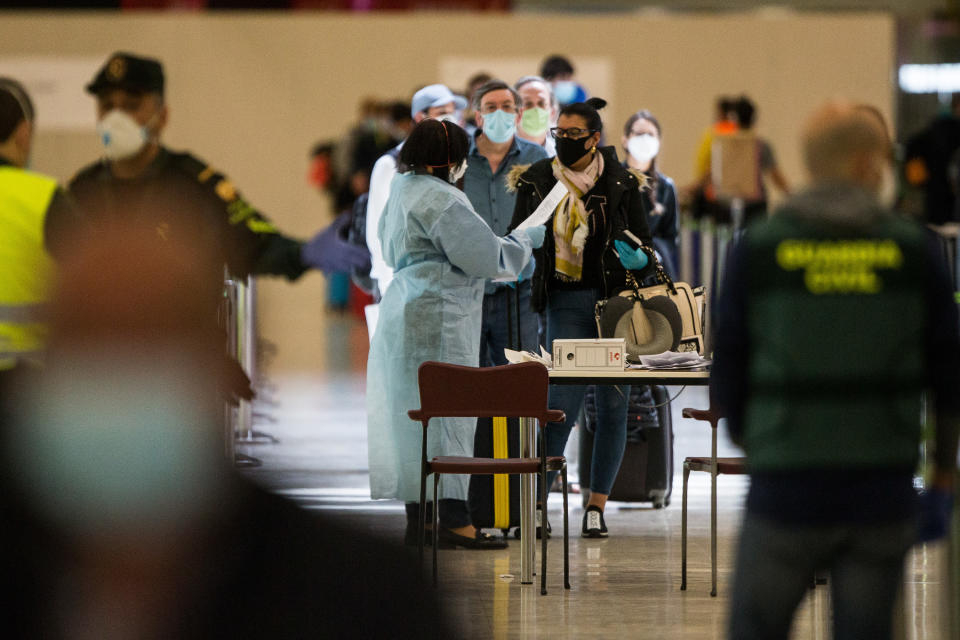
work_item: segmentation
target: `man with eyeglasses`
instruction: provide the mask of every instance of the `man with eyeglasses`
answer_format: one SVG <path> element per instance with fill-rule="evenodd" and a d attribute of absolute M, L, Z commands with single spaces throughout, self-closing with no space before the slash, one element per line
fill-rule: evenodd
<path fill-rule="evenodd" d="M 475 209 L 497 235 L 504 236 L 512 219 L 516 196 L 507 186 L 509 174 L 516 170 L 524 171 L 528 165 L 548 156 L 540 145 L 521 139 L 517 134 L 517 127 L 520 122 L 520 97 L 514 89 L 500 80 L 493 80 L 478 88 L 474 98 L 477 126 L 467 158 L 467 169 L 463 179 L 463 189 Z M 518 346 L 511 343 L 510 336 L 519 324 L 519 348 L 538 353 L 538 317 L 530 308 L 530 279 L 522 279 L 516 286 L 519 306 L 507 284 L 488 282 L 485 289 L 480 349 L 480 367 L 507 364 L 503 349 Z"/>

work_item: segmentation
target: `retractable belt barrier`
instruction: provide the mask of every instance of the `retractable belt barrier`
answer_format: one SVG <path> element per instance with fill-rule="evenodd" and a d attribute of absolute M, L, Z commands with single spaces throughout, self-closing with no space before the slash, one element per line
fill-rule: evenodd
<path fill-rule="evenodd" d="M 951 278 L 954 290 L 960 289 L 960 253 L 958 253 L 958 243 L 960 243 L 960 223 L 952 222 L 941 225 L 928 225 L 930 229 L 936 232 L 940 240 L 944 255 Z"/>
<path fill-rule="evenodd" d="M 238 362 L 253 384 L 256 379 L 256 330 L 255 321 L 256 285 L 253 276 L 247 276 L 246 282 L 226 276 L 219 313 L 220 326 L 225 330 L 227 343 L 227 355 Z M 256 433 L 253 429 L 253 403 L 241 398 L 235 407 L 231 402 L 225 402 L 224 417 L 224 455 L 228 460 L 232 460 L 239 466 L 256 466 L 260 464 L 259 460 L 236 452 L 236 443 L 251 444 L 263 441 L 274 441 L 273 439 Z"/>

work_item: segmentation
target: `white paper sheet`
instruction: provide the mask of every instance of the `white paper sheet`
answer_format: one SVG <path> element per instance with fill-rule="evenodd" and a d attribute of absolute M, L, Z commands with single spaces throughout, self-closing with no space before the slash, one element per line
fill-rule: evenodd
<path fill-rule="evenodd" d="M 538 226 L 545 224 L 564 196 L 567 192 L 566 188 L 562 182 L 558 181 L 533 213 L 516 227 L 517 230 Z"/>

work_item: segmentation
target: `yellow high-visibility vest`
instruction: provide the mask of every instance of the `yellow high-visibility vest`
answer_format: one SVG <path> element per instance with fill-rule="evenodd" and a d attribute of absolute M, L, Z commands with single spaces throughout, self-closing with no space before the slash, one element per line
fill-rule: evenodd
<path fill-rule="evenodd" d="M 32 361 L 39 358 L 45 345 L 47 330 L 45 310 L 53 275 L 54 264 L 47 252 L 44 242 L 44 226 L 47 212 L 57 187 L 54 179 L 12 166 L 4 165 L 0 167 L 0 370 L 11 369 L 21 360 Z"/>

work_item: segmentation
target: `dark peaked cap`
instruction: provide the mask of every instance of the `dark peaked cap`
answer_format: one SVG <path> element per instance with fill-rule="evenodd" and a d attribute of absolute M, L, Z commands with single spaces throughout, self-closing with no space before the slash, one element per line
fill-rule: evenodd
<path fill-rule="evenodd" d="M 92 82 L 86 86 L 87 92 L 96 95 L 107 89 L 121 89 L 133 92 L 154 93 L 164 94 L 164 78 L 162 64 L 156 59 L 140 57 L 128 53 L 118 52 L 111 56 L 98 72 Z"/>

